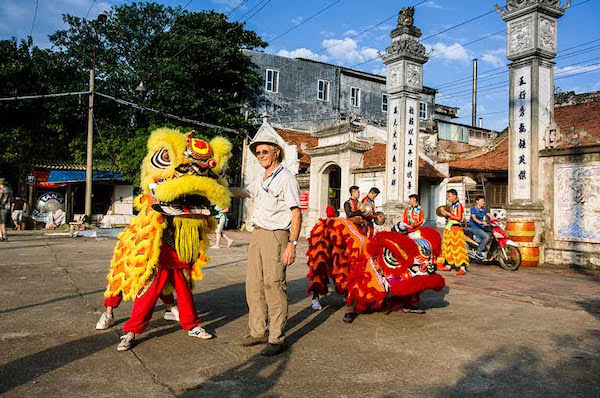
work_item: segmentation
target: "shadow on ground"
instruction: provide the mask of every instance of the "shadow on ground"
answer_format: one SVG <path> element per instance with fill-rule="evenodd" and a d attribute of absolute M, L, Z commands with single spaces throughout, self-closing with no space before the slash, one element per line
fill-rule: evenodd
<path fill-rule="evenodd" d="M 80 339 L 71 341 L 12 361 L 0 366 L 0 394 L 11 390 L 40 376 L 109 347 L 116 347 L 118 340 L 116 333 L 118 329 L 114 328 L 109 332 L 98 332 Z M 217 329 L 247 314 L 247 309 L 245 299 L 244 283 L 238 283 L 193 295 L 199 313 L 204 313 L 203 318 L 211 330 Z M 148 333 L 136 341 L 138 345 L 151 338 L 165 335 L 181 330 L 180 325 L 164 328 L 165 320 L 155 320 L 150 323 L 147 328 Z M 289 303 L 293 304 L 305 298 L 306 296 L 307 279 L 302 278 L 288 282 L 288 291 Z M 207 312 L 202 308 L 210 306 L 211 311 Z M 163 306 L 157 306 L 155 310 L 160 310 Z M 294 316 L 303 317 L 299 313 Z M 115 349 L 115 355 L 119 355 Z M 93 323 L 89 328 L 93 328 Z"/>
<path fill-rule="evenodd" d="M 531 347 L 524 347 L 516 340 L 514 345 L 506 346 L 477 358 L 463 367 L 463 375 L 456 384 L 437 386 L 424 393 L 423 396 L 442 397 L 505 397 L 509 396 L 522 397 L 552 397 L 556 396 L 583 397 L 600 397 L 600 363 L 598 359 L 600 352 L 600 330 L 589 330 L 585 336 L 559 335 L 552 336 L 558 352 L 568 348 L 564 355 L 559 355 L 560 360 L 549 364 L 542 358 L 543 354 Z"/>

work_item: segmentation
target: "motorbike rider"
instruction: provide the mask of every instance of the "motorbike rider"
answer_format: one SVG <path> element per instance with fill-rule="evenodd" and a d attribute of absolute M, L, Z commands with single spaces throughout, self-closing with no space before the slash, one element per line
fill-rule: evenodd
<path fill-rule="evenodd" d="M 492 221 L 497 220 L 488 210 L 485 206 L 485 197 L 479 194 L 476 198 L 475 205 L 470 210 L 470 214 L 471 214 L 469 222 L 473 235 L 479 237 L 481 240 L 475 256 L 483 261 L 484 257 L 483 253 L 491 237 L 491 233 L 489 231 L 489 223 L 484 219 L 487 217 Z"/>

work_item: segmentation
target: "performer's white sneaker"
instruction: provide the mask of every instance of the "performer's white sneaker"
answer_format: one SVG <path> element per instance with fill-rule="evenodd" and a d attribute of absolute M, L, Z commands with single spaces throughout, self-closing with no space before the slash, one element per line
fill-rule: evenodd
<path fill-rule="evenodd" d="M 164 319 L 167 320 L 171 321 L 175 321 L 179 322 L 180 318 L 179 319 L 179 314 L 178 307 L 176 306 L 172 307 L 171 308 L 171 309 L 166 311 L 164 314 Z"/>
<path fill-rule="evenodd" d="M 135 340 L 135 334 L 128 332 L 128 333 L 120 337 L 121 340 L 117 348 L 118 351 L 125 351 L 129 350 L 132 346 Z"/>
<path fill-rule="evenodd" d="M 210 339 L 214 336 L 213 335 L 204 330 L 204 329 L 199 325 L 188 331 L 188 336 L 195 337 L 203 339 Z"/>
<path fill-rule="evenodd" d="M 103 330 L 107 329 L 113 325 L 114 323 L 114 317 L 112 313 L 108 314 L 107 312 L 103 312 L 99 320 L 96 325 L 96 330 Z"/>
<path fill-rule="evenodd" d="M 322 306 L 318 298 L 319 297 L 315 297 L 312 301 L 311 306 L 313 310 L 321 310 L 322 308 Z"/>

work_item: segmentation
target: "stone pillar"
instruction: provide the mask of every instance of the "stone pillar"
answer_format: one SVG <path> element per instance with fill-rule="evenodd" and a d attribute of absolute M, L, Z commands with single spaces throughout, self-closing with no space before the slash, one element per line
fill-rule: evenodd
<path fill-rule="evenodd" d="M 408 201 L 408 196 L 413 193 L 418 193 L 418 177 L 419 107 L 420 93 L 423 87 L 423 64 L 427 62 L 428 57 L 425 53 L 425 47 L 418 41 L 422 31 L 413 25 L 414 7 L 410 7 L 399 10 L 397 27 L 391 33 L 392 42 L 381 57 L 387 68 L 388 115 L 387 124 L 388 137 L 387 142 L 385 189 L 384 194 L 384 207 L 389 223 L 395 223 L 401 215 L 402 209 Z"/>
<path fill-rule="evenodd" d="M 495 7 L 507 24 L 507 58 L 512 62 L 509 67 L 509 177 L 507 214 L 510 219 L 523 218 L 532 219 L 536 221 L 537 238 L 542 230 L 542 214 L 544 209 L 542 193 L 541 181 L 539 181 L 539 150 L 544 149 L 544 133 L 551 123 L 554 105 L 554 58 L 556 54 L 557 38 L 557 19 L 561 17 L 570 4 L 569 0 L 565 6 L 560 6 L 561 0 L 508 0 L 504 8 Z"/>

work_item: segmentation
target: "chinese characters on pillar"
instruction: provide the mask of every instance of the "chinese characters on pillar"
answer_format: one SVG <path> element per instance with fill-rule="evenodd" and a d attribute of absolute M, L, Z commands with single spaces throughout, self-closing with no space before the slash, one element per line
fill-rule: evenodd
<path fill-rule="evenodd" d="M 406 104 L 405 129 L 405 140 L 404 173 L 403 201 L 408 201 L 408 197 L 410 194 L 417 193 L 418 163 L 418 110 L 417 101 L 413 99 L 407 99 Z"/>
<path fill-rule="evenodd" d="M 512 147 L 511 166 L 512 170 L 512 199 L 531 200 L 531 161 L 530 157 L 531 133 L 531 72 L 529 67 L 524 67 L 515 70 L 513 80 L 513 97 L 511 101 L 513 115 Z"/>
<path fill-rule="evenodd" d="M 399 163 L 401 158 L 399 150 L 401 146 L 400 139 L 400 130 L 399 126 L 400 120 L 400 106 L 399 101 L 395 99 L 390 99 L 389 104 L 388 130 L 388 155 L 387 159 L 388 165 L 387 169 L 388 199 L 394 201 L 399 200 L 399 187 L 402 183 L 402 177 L 400 174 L 401 168 Z"/>

